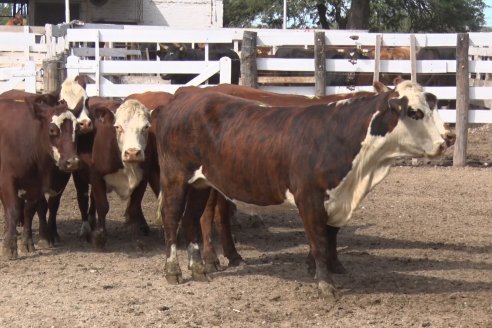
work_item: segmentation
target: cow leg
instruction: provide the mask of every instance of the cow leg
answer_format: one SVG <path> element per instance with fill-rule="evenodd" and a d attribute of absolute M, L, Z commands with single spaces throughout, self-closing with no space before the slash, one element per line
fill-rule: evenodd
<path fill-rule="evenodd" d="M 234 214 L 234 204 L 229 201 L 222 195 L 218 193 L 217 204 L 215 210 L 214 222 L 220 235 L 223 251 L 224 256 L 229 260 L 229 266 L 238 266 L 246 263 L 236 250 L 232 235 L 231 223 L 231 219 Z"/>
<path fill-rule="evenodd" d="M 220 263 L 215 251 L 212 240 L 212 224 L 214 217 L 217 200 L 217 196 L 218 192 L 212 189 L 209 196 L 205 209 L 200 219 L 200 225 L 202 234 L 203 244 L 203 259 L 205 264 L 206 272 L 214 272 L 218 270 L 221 270 Z"/>
<path fill-rule="evenodd" d="M 333 273 L 338 274 L 345 274 L 348 272 L 343 265 L 338 259 L 337 244 L 337 235 L 340 228 L 334 227 L 327 224 L 327 232 L 326 236 L 328 243 L 327 260 L 328 270 Z M 306 262 L 308 266 L 308 272 L 313 275 L 315 274 L 315 261 L 310 250 Z"/>
<path fill-rule="evenodd" d="M 49 241 L 50 242 L 50 246 L 54 246 L 60 242 L 60 238 L 57 231 L 57 227 L 56 218 L 59 207 L 62 194 L 62 192 L 61 192 L 54 196 L 50 196 L 48 199 L 48 207 L 49 211 L 48 220 L 48 227 L 50 234 L 51 237 Z"/>
<path fill-rule="evenodd" d="M 311 190 L 307 190 L 298 194 L 295 198 L 308 240 L 311 252 L 315 262 L 316 267 L 315 279 L 317 279 L 320 296 L 334 302 L 337 297 L 333 281 L 328 271 L 327 260 L 328 247 L 326 223 L 328 218 L 327 214 L 323 205 L 324 196 L 320 193 L 315 193 Z"/>
<path fill-rule="evenodd" d="M 328 260 L 327 258 L 328 266 L 328 270 L 333 273 L 338 274 L 345 274 L 348 272 L 338 258 L 337 245 L 337 235 L 340 228 L 327 225 L 327 229 L 328 251 Z"/>
<path fill-rule="evenodd" d="M 48 203 L 43 195 L 38 202 L 36 212 L 38 217 L 39 225 L 39 237 L 38 246 L 45 248 L 50 246 L 50 240 L 52 240 L 48 226 L 46 217 L 48 212 Z"/>
<path fill-rule="evenodd" d="M 132 226 L 133 237 L 136 237 L 138 232 L 145 236 L 148 236 L 150 232 L 150 229 L 147 223 L 144 215 L 142 210 L 141 203 L 145 193 L 147 185 L 147 181 L 142 180 L 132 193 L 128 201 L 127 206 L 125 213 L 125 217 L 127 218 L 127 222 L 131 224 Z"/>
<path fill-rule="evenodd" d="M 16 230 L 17 223 L 22 219 L 22 208 L 21 199 L 18 197 L 14 182 L 10 179 L 4 177 L 0 183 L 0 187 L 2 199 L 5 215 L 5 233 L 3 245 L 3 255 L 11 260 L 17 259 L 18 255 L 17 248 L 17 228 Z"/>
<path fill-rule="evenodd" d="M 184 176 L 175 170 L 171 169 L 168 171 L 173 173 L 172 179 L 169 174 L 165 174 L 161 173 L 160 179 L 161 183 L 161 190 L 165 190 L 159 194 L 159 212 L 163 223 L 165 238 L 165 250 L 166 254 L 165 271 L 165 275 L 166 279 L 169 284 L 178 284 L 182 282 L 182 274 L 177 256 L 177 232 L 178 222 L 184 211 L 187 184 Z M 168 161 L 167 159 L 163 164 L 160 160 L 161 167 L 164 167 Z"/>
<path fill-rule="evenodd" d="M 202 259 L 199 246 L 199 241 L 197 225 L 199 221 L 198 220 L 201 216 L 206 206 L 210 192 L 210 188 L 202 189 L 196 189 L 190 188 L 187 197 L 187 201 L 185 211 L 182 218 L 182 228 L 183 228 L 188 246 L 187 250 L 188 254 L 188 267 L 191 271 L 193 280 L 202 281 L 207 281 L 206 271 Z"/>
<path fill-rule="evenodd" d="M 24 203 L 24 207 L 23 211 L 24 215 L 23 230 L 22 234 L 21 249 L 24 253 L 29 253 L 35 251 L 34 243 L 32 236 L 32 221 L 38 207 L 38 201 L 28 201 L 22 202 L 20 203 Z"/>
<path fill-rule="evenodd" d="M 94 172 L 91 176 L 92 191 L 95 202 L 95 206 L 97 214 L 97 224 L 95 229 L 92 233 L 91 238 L 92 241 L 96 247 L 102 249 L 107 241 L 105 222 L 106 216 L 109 211 L 109 203 L 107 198 L 105 182 L 101 176 Z"/>
<path fill-rule="evenodd" d="M 75 171 L 72 175 L 77 194 L 77 200 L 79 209 L 81 216 L 82 223 L 79 235 L 80 238 L 90 242 L 92 229 L 89 220 L 89 183 L 86 171 Z"/>

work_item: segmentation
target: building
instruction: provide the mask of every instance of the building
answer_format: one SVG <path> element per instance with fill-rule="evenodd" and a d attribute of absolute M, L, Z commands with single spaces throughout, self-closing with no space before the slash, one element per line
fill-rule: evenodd
<path fill-rule="evenodd" d="M 12 8 L 12 16 L 20 9 L 26 18 L 29 25 L 42 26 L 48 23 L 55 24 L 65 22 L 66 12 L 65 4 L 69 3 L 70 20 L 78 20 L 89 23 L 100 23 L 117 24 L 167 26 L 181 28 L 223 27 L 223 0 L 217 0 L 63 0 L 11 0 L 9 1 L 0 1 L 3 5 L 10 4 Z"/>

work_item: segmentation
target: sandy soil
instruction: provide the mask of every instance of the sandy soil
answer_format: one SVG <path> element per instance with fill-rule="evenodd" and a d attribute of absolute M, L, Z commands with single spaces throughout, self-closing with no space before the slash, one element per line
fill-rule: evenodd
<path fill-rule="evenodd" d="M 77 238 L 80 225 L 73 186 L 64 194 L 58 221 L 63 244 L 53 249 L 40 249 L 15 261 L 0 260 L 0 327 L 328 327 L 492 327 L 492 169 L 492 126 L 484 125 L 470 131 L 469 140 L 470 167 L 456 168 L 420 162 L 418 167 L 396 165 L 388 176 L 363 202 L 348 225 L 339 234 L 340 258 L 350 273 L 334 276 L 342 298 L 333 306 L 317 298 L 317 289 L 305 266 L 307 247 L 302 227 L 296 211 L 288 208 L 264 208 L 240 207 L 235 233 L 239 253 L 246 259 L 248 265 L 212 274 L 212 281 L 208 283 L 194 283 L 185 267 L 185 251 L 178 252 L 186 282 L 178 286 L 168 286 L 163 276 L 164 260 L 162 230 L 154 215 L 156 201 L 150 192 L 143 204 L 152 232 L 137 248 L 122 217 L 125 204 L 112 195 L 108 227 L 110 234 L 106 251 L 101 252 Z M 221 256 L 224 266 L 228 262 Z"/>

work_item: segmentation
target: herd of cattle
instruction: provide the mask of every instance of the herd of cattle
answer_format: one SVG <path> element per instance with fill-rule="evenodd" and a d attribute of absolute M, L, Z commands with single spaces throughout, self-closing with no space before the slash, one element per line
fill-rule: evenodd
<path fill-rule="evenodd" d="M 18 91 L 10 91 L 0 95 L 0 193 L 5 215 L 4 255 L 11 259 L 17 258 L 17 225 L 23 224 L 20 246 L 26 252 L 34 250 L 31 226 L 34 214 L 39 214 L 39 240 L 52 244 L 57 242 L 56 216 L 62 193 L 72 175 L 75 184 L 82 223 L 80 236 L 102 248 L 107 240 L 105 219 L 109 209 L 107 194 L 112 191 L 128 201 L 125 214 L 135 234 L 147 234 L 149 229 L 140 204 L 148 184 L 156 196 L 164 228 L 166 257 L 165 276 L 169 283 L 179 283 L 182 275 L 177 256 L 177 228 L 180 223 L 188 246 L 189 264 L 193 279 L 204 280 L 208 272 L 215 270 L 219 262 L 211 241 L 213 222 L 220 235 L 224 254 L 233 266 L 243 262 L 233 243 L 230 222 L 235 200 L 258 205 L 291 204 L 297 206 L 309 242 L 308 270 L 317 280 L 321 295 L 329 299 L 337 298 L 330 273 L 342 273 L 346 270 L 338 259 L 336 247 L 338 231 L 349 219 L 366 194 L 387 175 L 393 159 L 404 156 L 419 157 L 437 157 L 454 142 L 455 137 L 439 119 L 435 96 L 424 92 L 420 85 L 401 79 L 394 80 L 395 88 L 391 89 L 380 83 L 374 83 L 375 92 L 358 92 L 314 98 L 270 93 L 242 86 L 225 84 L 206 88 L 182 87 L 173 94 L 154 92 L 130 95 L 124 101 L 87 96 L 84 78 L 80 76 L 72 80 L 66 80 L 58 93 L 37 95 Z"/>

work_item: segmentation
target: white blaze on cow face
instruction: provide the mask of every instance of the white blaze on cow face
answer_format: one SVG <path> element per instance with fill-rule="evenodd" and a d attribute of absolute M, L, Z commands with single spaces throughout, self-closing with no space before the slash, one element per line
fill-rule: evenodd
<path fill-rule="evenodd" d="M 77 116 L 77 123 L 81 126 L 80 133 L 87 133 L 93 130 L 93 126 L 91 120 L 89 116 L 89 112 L 85 104 L 86 100 L 88 97 L 86 92 L 84 88 L 76 81 L 66 79 L 62 84 L 60 92 L 60 99 L 66 102 L 69 109 L 73 111 L 82 100 L 82 106 L 83 106 L 80 112 Z"/>
<path fill-rule="evenodd" d="M 67 111 L 68 112 L 65 112 L 60 115 L 53 115 L 51 123 L 56 125 L 61 132 L 61 126 L 65 120 L 69 120 L 72 121 L 73 130 L 72 131 L 72 141 L 75 142 L 76 134 L 77 119 L 75 117 L 72 113 Z"/>
<path fill-rule="evenodd" d="M 404 116 L 390 135 L 398 142 L 398 148 L 396 156 L 431 157 L 440 156 L 446 147 L 446 142 L 444 138 L 447 132 L 437 110 L 431 110 L 426 100 L 425 95 L 421 86 L 409 81 L 405 81 L 397 85 L 395 91 L 399 92 L 400 98 L 405 96 L 408 100 L 408 115 Z M 423 115 L 423 117 L 416 119 L 409 117 L 413 112 L 420 111 L 419 115 Z"/>
<path fill-rule="evenodd" d="M 148 135 L 148 131 L 150 127 L 150 114 L 148 109 L 143 104 L 136 100 L 131 99 L 124 102 L 117 110 L 115 116 L 115 125 L 118 145 L 121 153 L 121 158 L 123 162 L 142 162 L 145 158 L 144 154 L 147 143 Z"/>

